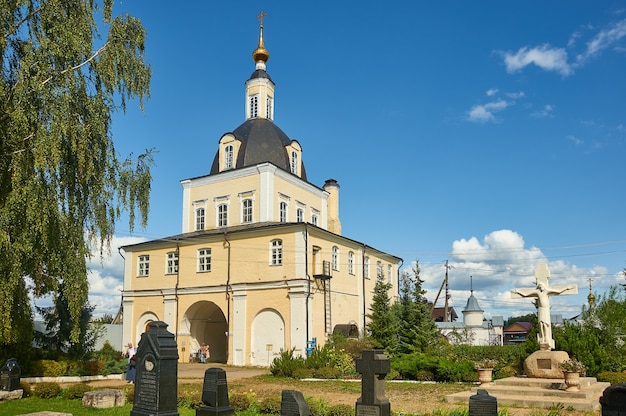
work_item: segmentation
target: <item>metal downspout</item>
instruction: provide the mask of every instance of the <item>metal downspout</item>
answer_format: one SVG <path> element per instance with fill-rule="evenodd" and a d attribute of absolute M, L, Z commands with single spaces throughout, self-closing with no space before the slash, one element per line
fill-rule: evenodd
<path fill-rule="evenodd" d="M 307 279 L 307 294 L 305 302 L 305 307 L 306 311 L 305 316 L 306 321 L 305 325 L 306 331 L 306 340 L 308 343 L 309 339 L 309 329 L 310 331 L 309 324 L 309 299 L 311 295 L 311 278 L 309 273 L 308 252 L 308 225 L 309 224 L 305 223 L 305 272 Z"/>
<path fill-rule="evenodd" d="M 229 239 L 228 241 L 227 232 L 224 232 L 224 245 L 226 245 L 228 250 L 227 257 L 227 278 L 225 290 L 226 294 L 227 306 L 227 314 L 226 318 L 227 324 L 227 340 L 229 347 L 227 351 L 227 355 L 226 360 L 228 362 L 230 350 L 230 340 L 233 338 L 230 336 L 231 330 L 230 325 L 231 303 L 230 283 L 231 277 L 231 245 Z"/>

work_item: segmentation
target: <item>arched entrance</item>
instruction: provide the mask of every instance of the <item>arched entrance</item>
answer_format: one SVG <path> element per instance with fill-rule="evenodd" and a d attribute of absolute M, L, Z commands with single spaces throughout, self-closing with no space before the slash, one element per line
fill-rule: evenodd
<path fill-rule="evenodd" d="M 141 338 L 141 334 L 145 332 L 149 329 L 149 324 L 152 322 L 159 321 L 158 316 L 151 312 L 147 312 L 140 316 L 137 323 L 135 330 L 135 346 L 137 346 Z"/>
<path fill-rule="evenodd" d="M 208 301 L 201 301 L 195 303 L 189 307 L 182 320 L 188 322 L 190 338 L 190 351 L 198 351 L 202 342 L 210 346 L 210 357 L 207 361 L 226 363 L 228 358 L 228 340 L 226 334 L 228 330 L 227 322 L 224 314 L 221 309 L 215 303 Z"/>
<path fill-rule="evenodd" d="M 253 320 L 251 332 L 251 352 L 250 365 L 269 367 L 273 360 L 281 351 L 285 349 L 285 325 L 281 315 L 276 311 L 271 309 L 267 309 L 260 312 Z"/>

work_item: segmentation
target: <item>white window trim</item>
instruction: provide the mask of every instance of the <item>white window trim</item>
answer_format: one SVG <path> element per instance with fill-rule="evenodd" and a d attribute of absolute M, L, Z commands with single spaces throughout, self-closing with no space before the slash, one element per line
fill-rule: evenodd
<path fill-rule="evenodd" d="M 150 265 L 150 255 L 139 255 L 138 257 L 137 272 L 137 277 L 149 277 Z M 143 265 L 147 265 L 147 267 L 140 267 Z"/>
<path fill-rule="evenodd" d="M 283 263 L 283 240 L 279 239 L 275 239 L 270 241 L 270 266 L 281 266 Z M 275 243 L 279 243 L 280 244 L 275 246 Z M 280 254 L 275 256 L 275 253 Z"/>
<path fill-rule="evenodd" d="M 205 247 L 197 250 L 197 272 L 200 273 L 206 273 L 211 272 L 212 262 L 212 253 L 211 248 Z M 208 259 L 208 270 L 207 268 L 207 264 L 205 260 L 204 267 L 205 265 L 205 270 L 200 270 L 200 260 L 201 258 Z M 200 253 L 201 251 L 205 251 L 205 255 L 201 255 Z M 208 255 L 207 256 L 206 251 L 208 251 Z"/>
<path fill-rule="evenodd" d="M 169 275 L 177 274 L 179 265 L 179 259 L 178 252 L 168 252 L 166 256 L 166 274 Z M 172 261 L 172 264 L 170 268 L 170 265 L 170 261 Z"/>
<path fill-rule="evenodd" d="M 348 272 L 350 275 L 354 275 L 355 274 L 354 263 L 354 253 L 353 251 L 349 251 L 348 256 Z"/>

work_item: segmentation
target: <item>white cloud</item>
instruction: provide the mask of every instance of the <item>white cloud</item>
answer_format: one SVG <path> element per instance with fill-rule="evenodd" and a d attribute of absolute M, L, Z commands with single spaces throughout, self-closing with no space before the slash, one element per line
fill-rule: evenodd
<path fill-rule="evenodd" d="M 581 139 L 580 139 L 573 135 L 568 135 L 566 138 L 571 141 L 574 145 L 579 146 L 583 145 L 584 143 L 585 142 Z"/>
<path fill-rule="evenodd" d="M 493 96 L 497 94 L 498 93 L 498 89 L 489 89 L 486 93 L 487 96 Z"/>
<path fill-rule="evenodd" d="M 553 117 L 553 106 L 548 104 L 541 109 L 531 113 L 531 116 L 535 118 L 544 118 Z"/>
<path fill-rule="evenodd" d="M 101 258 L 98 249 L 94 247 L 92 252 L 93 256 L 92 260 L 88 263 L 89 301 L 92 306 L 95 306 L 94 316 L 99 316 L 105 313 L 115 315 L 120 305 L 121 297 L 121 291 L 123 287 L 124 259 L 117 248 L 125 245 L 129 245 L 145 241 L 145 238 L 131 237 L 113 237 L 111 244 L 111 252 L 107 253 Z"/>
<path fill-rule="evenodd" d="M 626 19 L 625 19 L 618 22 L 607 29 L 602 30 L 590 41 L 588 43 L 585 51 L 577 56 L 577 64 L 581 65 L 590 58 L 596 55 L 603 50 L 612 47 L 617 42 L 626 36 Z"/>
<path fill-rule="evenodd" d="M 516 53 L 508 52 L 504 52 L 504 61 L 508 72 L 513 73 L 519 71 L 532 63 L 544 70 L 557 72 L 564 76 L 569 76 L 572 72 L 571 68 L 567 61 L 567 53 L 565 49 L 561 48 L 554 48 L 547 44 L 541 46 L 532 48 L 526 47 L 520 48 Z"/>
<path fill-rule="evenodd" d="M 594 278 L 594 292 L 604 293 L 609 287 L 624 279 L 617 273 L 611 277 L 607 269 L 601 266 L 581 267 L 560 259 L 549 259 L 540 248 L 527 245 L 522 235 L 512 230 L 503 229 L 491 232 L 480 239 L 476 237 L 462 238 L 453 242 L 450 254 L 449 286 L 452 297 L 450 301 L 460 316 L 470 294 L 470 281 L 476 297 L 486 316 L 501 315 L 507 317 L 531 313 L 536 311 L 530 299 L 511 299 L 510 290 L 517 287 L 533 287 L 535 283 L 534 273 L 537 264 L 547 262 L 551 273 L 550 285 L 577 284 L 579 289 L 579 295 L 555 297 L 551 300 L 554 314 L 562 314 L 564 318 L 570 318 L 578 314 L 586 300 L 588 292 L 588 278 Z M 427 298 L 433 302 L 445 275 L 445 268 L 440 264 L 420 264 Z M 444 294 L 440 294 L 437 306 L 443 306 Z"/>
<path fill-rule="evenodd" d="M 501 99 L 486 104 L 478 105 L 471 108 L 468 112 L 467 117 L 469 121 L 478 122 L 484 123 L 490 121 L 495 121 L 495 117 L 494 114 L 503 110 L 508 107 L 511 103 Z"/>

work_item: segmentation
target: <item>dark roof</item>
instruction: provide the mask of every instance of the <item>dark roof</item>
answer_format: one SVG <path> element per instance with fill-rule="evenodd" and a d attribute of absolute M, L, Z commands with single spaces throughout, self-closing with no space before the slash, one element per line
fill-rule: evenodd
<path fill-rule="evenodd" d="M 294 142 L 276 125 L 272 121 L 262 118 L 256 118 L 248 120 L 236 128 L 232 133 L 242 144 L 238 152 L 235 169 L 252 166 L 262 163 L 269 162 L 282 169 L 288 172 L 291 172 L 290 162 L 290 158 L 285 146 L 289 145 Z M 211 168 L 210 175 L 219 173 L 219 149 L 216 154 Z M 303 161 L 301 162 L 301 178 L 306 181 L 307 179 Z"/>
<path fill-rule="evenodd" d="M 265 70 L 259 69 L 253 72 L 249 79 L 264 78 L 269 79 L 273 84 L 273 81 L 269 75 Z"/>

